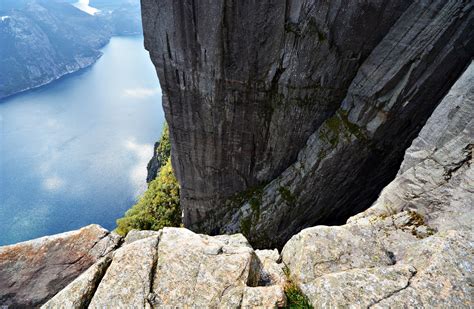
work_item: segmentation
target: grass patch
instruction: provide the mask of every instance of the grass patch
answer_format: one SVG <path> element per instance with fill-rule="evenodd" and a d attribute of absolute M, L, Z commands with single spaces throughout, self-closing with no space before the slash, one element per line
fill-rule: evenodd
<path fill-rule="evenodd" d="M 285 308 L 295 309 L 300 308 L 304 309 L 315 308 L 311 304 L 307 296 L 303 294 L 301 290 L 296 283 L 292 280 L 291 275 L 289 269 L 285 265 L 284 272 L 287 278 L 287 282 L 285 285 L 284 289 L 287 300 L 287 304 Z"/>

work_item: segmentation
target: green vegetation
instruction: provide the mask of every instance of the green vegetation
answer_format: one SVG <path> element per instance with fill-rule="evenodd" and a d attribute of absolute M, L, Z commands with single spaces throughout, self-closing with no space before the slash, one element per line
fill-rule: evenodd
<path fill-rule="evenodd" d="M 240 223 L 240 229 L 243 234 L 247 237 L 249 237 L 251 230 L 252 224 L 256 224 L 260 218 L 260 209 L 262 202 L 263 194 L 263 190 L 267 183 L 263 183 L 261 184 L 250 188 L 242 192 L 237 193 L 226 201 L 226 207 L 232 209 L 238 208 L 242 206 L 247 202 L 249 203 L 251 210 L 251 214 L 245 218 L 241 218 Z"/>
<path fill-rule="evenodd" d="M 336 148 L 340 142 L 344 139 L 349 142 L 353 136 L 360 140 L 367 140 L 367 137 L 364 131 L 355 124 L 349 121 L 347 112 L 339 111 L 329 119 L 328 118 L 321 128 L 319 135 L 320 139 L 324 141 L 328 144 L 333 148 Z M 325 154 L 321 154 L 322 158 Z"/>
<path fill-rule="evenodd" d="M 138 203 L 128 210 L 123 218 L 117 220 L 117 227 L 116 232 L 122 235 L 126 235 L 131 229 L 146 230 L 158 230 L 166 226 L 180 226 L 181 222 L 181 213 L 179 195 L 180 188 L 171 165 L 171 160 L 169 157 L 166 164 L 161 167 L 158 177 L 150 183 L 148 189 L 141 198 Z"/>
<path fill-rule="evenodd" d="M 287 303 L 286 308 L 294 309 L 299 308 L 308 309 L 313 308 L 308 298 L 302 292 L 298 286 L 291 278 L 289 269 L 285 265 L 284 272 L 287 278 L 287 282 L 284 288 L 285 294 L 287 298 Z"/>
<path fill-rule="evenodd" d="M 294 205 L 296 202 L 296 197 L 287 187 L 281 186 L 280 186 L 278 190 L 281 196 L 285 202 L 289 205 Z"/>
<path fill-rule="evenodd" d="M 162 161 L 163 159 L 162 163 L 165 164 L 171 154 L 171 146 L 169 138 L 169 128 L 167 124 L 165 124 L 161 137 L 159 144 L 156 149 L 157 157 L 159 157 Z"/>
<path fill-rule="evenodd" d="M 154 155 L 152 159 L 148 164 L 147 168 L 149 172 L 149 174 L 147 178 L 147 182 L 150 182 L 157 177 L 160 167 L 164 165 L 167 161 L 171 154 L 171 146 L 169 138 L 169 129 L 167 124 L 165 124 L 160 140 L 157 144 L 155 144 L 156 147 L 154 151 Z"/>

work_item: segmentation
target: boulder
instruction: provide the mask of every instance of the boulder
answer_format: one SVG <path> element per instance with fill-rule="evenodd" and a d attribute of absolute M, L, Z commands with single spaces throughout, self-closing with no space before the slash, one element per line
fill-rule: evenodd
<path fill-rule="evenodd" d="M 15 308 L 39 306 L 60 291 L 97 261 L 111 252 L 119 245 L 121 237 L 104 229 L 97 225 L 91 225 L 78 230 L 19 243 L 14 245 L 0 247 L 0 304 Z"/>
<path fill-rule="evenodd" d="M 147 298 L 151 290 L 153 274 L 157 258 L 158 236 L 152 236 L 132 243 L 124 246 L 117 250 L 113 254 L 112 261 L 104 276 L 100 282 L 94 295 L 90 303 L 90 308 L 102 308 L 111 306 L 115 308 L 126 307 L 137 307 L 144 308 L 147 304 Z"/>
<path fill-rule="evenodd" d="M 48 302 L 41 306 L 42 309 L 54 309 L 59 308 L 78 309 L 87 308 L 97 288 L 112 260 L 111 255 L 110 254 L 102 258 L 88 269 L 69 285 L 58 293 L 51 299 Z"/>

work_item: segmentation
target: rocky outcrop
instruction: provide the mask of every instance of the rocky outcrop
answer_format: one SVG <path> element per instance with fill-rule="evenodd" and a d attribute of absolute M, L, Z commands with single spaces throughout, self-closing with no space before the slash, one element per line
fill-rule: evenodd
<path fill-rule="evenodd" d="M 211 237 L 197 234 L 182 228 L 166 228 L 157 232 L 130 232 L 124 245 L 113 253 L 98 262 L 44 305 L 43 308 L 56 308 L 65 306 L 69 308 L 138 307 L 144 308 L 179 307 L 185 306 L 206 308 L 210 307 L 243 308 L 257 307 L 268 308 L 284 305 L 286 300 L 283 290 L 285 279 L 282 268 L 282 264 L 278 264 L 279 256 L 276 251 L 254 251 L 242 235 L 222 236 Z"/>
<path fill-rule="evenodd" d="M 315 306 L 326 307 L 347 306 L 387 308 L 392 307 L 471 308 L 473 304 L 472 274 L 474 242 L 473 236 L 474 188 L 474 171 L 472 155 L 474 143 L 474 64 L 471 65 L 441 103 L 406 153 L 403 163 L 396 178 L 383 191 L 374 205 L 366 211 L 350 219 L 346 225 L 339 227 L 328 227 L 320 226 L 307 229 L 296 235 L 284 246 L 282 258 L 289 269 L 293 278 Z"/>
<path fill-rule="evenodd" d="M 98 260 L 107 255 L 117 247 L 121 239 L 118 235 L 111 233 L 96 225 L 90 225 L 79 230 L 42 238 L 9 246 L 0 247 L 0 305 L 15 308 L 29 308 L 41 305 L 61 290 Z M 99 265 L 103 265 L 102 259 Z"/>
<path fill-rule="evenodd" d="M 157 69 L 164 95 L 163 100 L 173 151 L 173 165 L 180 182 L 185 225 L 194 230 L 211 233 L 232 233 L 240 231 L 247 235 L 253 244 L 262 247 L 280 246 L 299 229 L 321 223 L 342 223 L 350 216 L 370 206 L 382 188 L 395 176 L 405 150 L 439 102 L 468 63 L 473 51 L 473 4 L 469 1 L 412 1 L 330 2 L 317 0 L 243 3 L 236 1 L 218 1 L 211 3 L 200 1 L 142 0 L 142 8 L 146 46 Z"/>

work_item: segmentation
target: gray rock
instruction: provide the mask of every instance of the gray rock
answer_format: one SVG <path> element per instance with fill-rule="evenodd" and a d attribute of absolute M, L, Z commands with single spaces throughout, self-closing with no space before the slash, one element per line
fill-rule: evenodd
<path fill-rule="evenodd" d="M 285 246 L 281 257 L 290 270 L 292 277 L 300 283 L 304 284 L 324 275 L 329 273 L 333 273 L 345 271 L 357 268 L 368 268 L 383 265 L 389 266 L 395 264 L 390 254 L 385 248 L 373 235 L 371 230 L 362 228 L 349 226 L 341 227 L 332 227 L 318 226 L 313 228 L 309 228 L 304 230 L 290 239 Z"/>
<path fill-rule="evenodd" d="M 283 286 L 287 280 L 286 276 L 284 272 L 284 264 L 282 264 L 278 250 L 274 249 L 275 250 L 256 250 L 255 252 L 261 263 L 260 281 L 258 285 L 272 285 Z"/>
<path fill-rule="evenodd" d="M 97 225 L 90 225 L 79 230 L 41 238 L 8 246 L 0 247 L 0 304 L 13 307 L 35 307 L 44 303 L 61 290 L 98 260 L 108 254 L 117 247 L 121 239 L 118 235 L 111 233 Z"/>
<path fill-rule="evenodd" d="M 124 244 L 129 244 L 136 241 L 150 237 L 151 237 L 155 236 L 159 238 L 161 235 L 161 230 L 159 231 L 139 230 L 131 230 L 126 236 L 124 242 Z"/>
<path fill-rule="evenodd" d="M 157 69 L 164 94 L 163 102 L 170 130 L 174 167 L 181 185 L 182 203 L 185 210 L 185 225 L 208 233 L 219 225 L 219 215 L 211 215 L 222 207 L 222 200 L 236 193 L 273 179 L 292 163 L 308 138 L 321 123 L 336 111 L 359 67 L 411 2 L 406 0 L 386 1 L 377 0 L 367 4 L 359 2 L 281 1 L 258 1 L 250 3 L 232 2 L 187 2 L 167 0 L 143 0 L 142 5 L 145 44 Z"/>
<path fill-rule="evenodd" d="M 102 308 L 106 307 L 127 308 L 195 307 L 210 308 L 222 307 L 231 308 L 265 308 L 285 306 L 286 300 L 283 288 L 286 283 L 281 264 L 276 264 L 280 257 L 276 251 L 260 251 L 261 261 L 242 234 L 211 237 L 197 234 L 182 228 L 164 228 L 160 233 L 147 231 L 133 232 L 131 237 L 154 234 L 145 238 L 127 243 L 109 255 L 106 259 L 95 264 L 47 303 L 43 308 Z M 262 275 L 271 276 L 272 280 L 266 280 Z"/>
<path fill-rule="evenodd" d="M 112 260 L 111 253 L 105 257 L 101 259 L 93 265 L 65 288 L 58 293 L 40 308 L 44 309 L 55 309 L 59 308 L 76 309 L 87 308 L 97 288 Z"/>
<path fill-rule="evenodd" d="M 472 255 L 474 244 L 472 227 L 474 170 L 472 156 L 474 112 L 473 104 L 474 82 L 474 64 L 471 64 L 440 104 L 406 153 L 404 161 L 397 176 L 383 191 L 373 206 L 364 212 L 348 220 L 347 224 L 340 227 L 317 227 L 306 229 L 291 238 L 283 249 L 282 258 L 290 271 L 292 278 L 315 306 L 328 307 L 346 306 L 388 308 L 422 307 L 427 308 L 472 308 L 474 290 L 472 286 L 474 259 Z"/>
<path fill-rule="evenodd" d="M 281 2 L 258 1 L 251 4 L 236 2 L 188 2 L 143 0 L 142 6 L 146 46 L 157 69 L 164 94 L 163 102 L 170 129 L 170 138 L 173 150 L 173 164 L 182 187 L 182 203 L 185 215 L 185 227 L 214 234 L 242 232 L 258 247 L 282 246 L 292 235 L 303 228 L 322 223 L 343 223 L 348 217 L 369 207 L 382 189 L 396 174 L 404 152 L 442 98 L 471 59 L 474 41 L 471 29 L 474 15 L 472 2 L 439 0 L 419 1 L 324 2 L 314 0 Z M 249 202 L 242 204 L 251 195 Z"/>
<path fill-rule="evenodd" d="M 247 287 L 245 288 L 240 308 L 250 308 L 255 309 L 259 308 L 263 309 L 274 308 L 281 308 L 285 306 L 286 302 L 286 297 L 282 286 L 274 285 L 273 286 L 257 287 Z"/>
<path fill-rule="evenodd" d="M 159 239 L 157 235 L 140 240 L 124 246 L 113 253 L 113 259 L 106 273 L 102 279 L 90 303 L 90 308 L 102 308 L 107 307 L 122 308 L 126 307 L 130 308 L 135 307 L 140 308 L 144 308 L 148 305 L 147 300 L 148 296 L 151 291 L 153 276 L 153 272 L 157 259 L 157 247 Z"/>
<path fill-rule="evenodd" d="M 233 308 L 238 307 L 242 299 L 244 291 L 247 286 L 257 286 L 259 271 L 259 262 L 252 248 L 245 246 L 236 246 L 234 241 L 222 241 L 226 236 L 221 236 L 217 239 L 208 236 L 196 234 L 186 229 L 172 228 L 164 228 L 158 248 L 158 261 L 153 282 L 153 306 L 179 306 L 212 307 L 220 306 Z M 216 248 L 221 248 L 217 252 Z"/>

